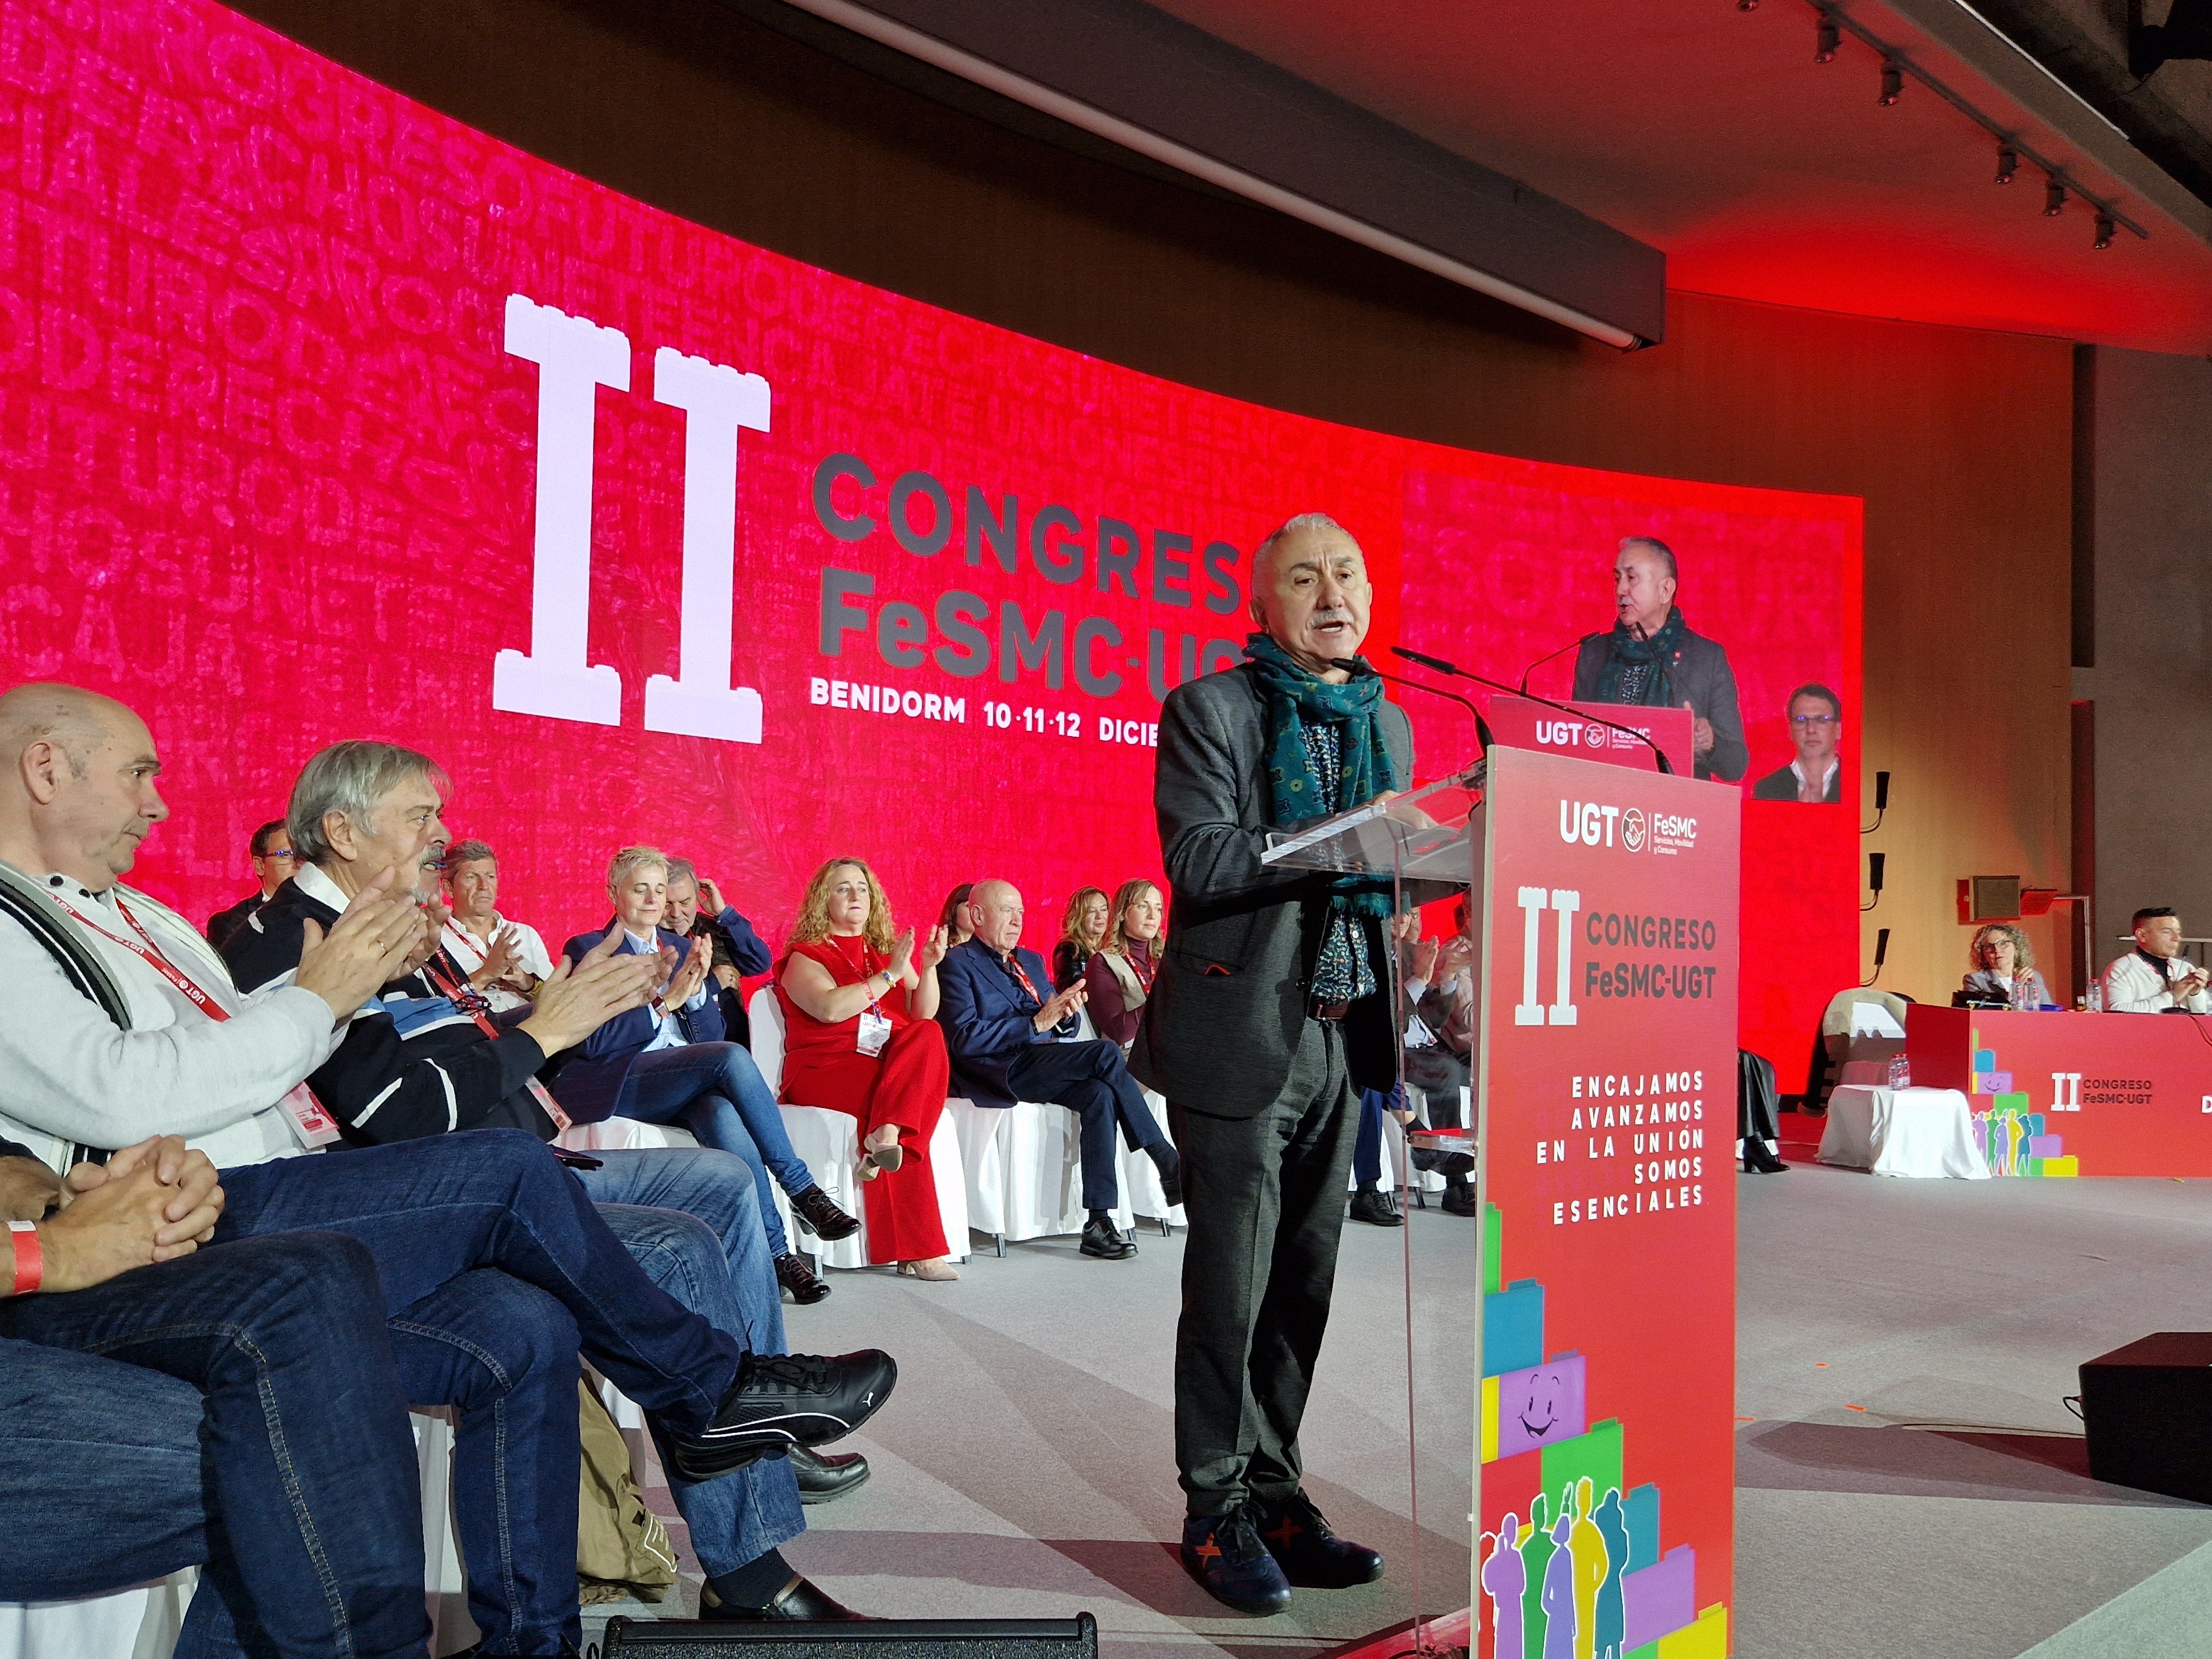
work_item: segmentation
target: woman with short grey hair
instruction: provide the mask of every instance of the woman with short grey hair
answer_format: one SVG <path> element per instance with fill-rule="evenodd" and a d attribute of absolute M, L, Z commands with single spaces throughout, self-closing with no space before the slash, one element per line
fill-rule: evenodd
<path fill-rule="evenodd" d="M 655 848 L 632 845 L 618 851 L 610 866 L 608 883 L 615 913 L 607 927 L 569 939 L 563 953 L 574 963 L 618 929 L 617 954 L 660 952 L 669 969 L 656 1005 L 617 1016 L 598 1029 L 550 1085 L 562 1108 L 579 1121 L 598 1121 L 616 1115 L 655 1123 L 681 1122 L 705 1146 L 742 1158 L 753 1170 L 764 1226 L 780 1281 L 801 1306 L 822 1300 L 830 1290 L 792 1249 L 776 1207 L 771 1179 L 786 1192 L 793 1212 L 818 1236 L 831 1242 L 848 1237 L 860 1225 L 823 1192 L 791 1144 L 778 1106 L 748 1049 L 729 1041 L 708 975 L 712 949 L 664 927 L 669 860 Z"/>

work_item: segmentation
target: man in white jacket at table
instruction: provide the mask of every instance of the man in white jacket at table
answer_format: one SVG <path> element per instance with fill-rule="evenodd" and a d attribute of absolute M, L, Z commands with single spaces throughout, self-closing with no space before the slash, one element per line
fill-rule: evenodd
<path fill-rule="evenodd" d="M 2103 1006 L 2107 1012 L 2158 1013 L 2177 1009 L 2199 1014 L 2212 1012 L 2212 976 L 2181 956 L 2182 925 L 2172 907 L 2138 909 L 2133 919 L 2136 948 L 2109 963 L 2103 975 Z"/>

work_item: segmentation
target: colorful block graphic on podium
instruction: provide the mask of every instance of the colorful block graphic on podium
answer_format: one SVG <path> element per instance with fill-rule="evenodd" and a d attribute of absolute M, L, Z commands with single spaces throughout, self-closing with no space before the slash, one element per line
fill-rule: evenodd
<path fill-rule="evenodd" d="M 2063 1138 L 2051 1131 L 2043 1113 L 2032 1110 L 2029 1094 L 2012 1089 L 2013 1073 L 1998 1069 L 1998 1056 L 1994 1050 L 1982 1046 L 1978 1030 L 1974 1033 L 1970 1092 L 1977 1108 L 1972 1114 L 1977 1145 L 1992 1176 L 2067 1177 L 2080 1175 L 2078 1158 L 2064 1153 Z"/>
<path fill-rule="evenodd" d="M 1490 1659 L 1728 1659 L 1728 1613 L 1724 1603 L 1696 1607 L 1696 1550 L 1684 1543 L 1662 1553 L 1662 1496 L 1656 1485 L 1626 1487 L 1626 1425 L 1615 1419 L 1585 1424 L 1589 1374 L 1583 1354 L 1569 1352 L 1528 1367 L 1513 1364 L 1545 1346 L 1546 1297 L 1541 1283 L 1524 1279 L 1485 1294 L 1481 1449 L 1486 1490 L 1494 1478 L 1530 1495 L 1483 1539 L 1478 1582 L 1489 1605 Z M 1486 1236 L 1493 1246 L 1503 1245 L 1503 1220 L 1494 1205 L 1485 1214 Z"/>

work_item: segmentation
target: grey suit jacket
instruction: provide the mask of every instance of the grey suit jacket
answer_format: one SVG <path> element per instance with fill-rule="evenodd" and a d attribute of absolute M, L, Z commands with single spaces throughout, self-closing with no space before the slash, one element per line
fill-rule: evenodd
<path fill-rule="evenodd" d="M 1182 684 L 1164 703 L 1156 770 L 1155 804 L 1172 901 L 1168 941 L 1129 1060 L 1132 1073 L 1177 1104 L 1223 1116 L 1250 1117 L 1273 1102 L 1285 1083 L 1306 1018 L 1309 988 L 1329 898 L 1327 876 L 1263 867 L 1259 857 L 1273 822 L 1264 702 L 1249 664 Z M 1385 948 L 1379 924 L 1370 923 L 1370 951 L 1383 991 L 1357 1002 L 1344 1023 L 1348 1059 L 1356 1086 L 1388 1090 L 1395 1081 L 1394 951 Z M 1386 701 L 1381 716 L 1384 744 L 1402 789 L 1412 779 L 1412 735 L 1404 712 Z"/>
<path fill-rule="evenodd" d="M 1711 754 L 1695 763 L 1695 775 L 1733 782 L 1741 781 L 1748 767 L 1748 751 L 1744 736 L 1736 684 L 1723 647 L 1712 640 L 1686 629 L 1669 670 L 1675 701 L 1689 701 L 1695 716 L 1707 720 L 1713 727 L 1716 745 Z M 1581 703 L 1599 702 L 1595 690 L 1611 647 L 1612 634 L 1609 630 L 1584 637 L 1577 659 L 1573 700 Z"/>

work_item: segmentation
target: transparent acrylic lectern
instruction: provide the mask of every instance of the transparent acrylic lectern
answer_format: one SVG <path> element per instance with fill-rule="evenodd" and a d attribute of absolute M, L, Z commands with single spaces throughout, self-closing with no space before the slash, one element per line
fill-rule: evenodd
<path fill-rule="evenodd" d="M 1468 1410 L 1469 1371 L 1477 1362 L 1474 1328 L 1481 1321 L 1480 1226 L 1468 1218 L 1462 1234 L 1425 1234 L 1422 1250 L 1414 1249 L 1415 1210 L 1433 1213 L 1450 1174 L 1473 1182 L 1475 1216 L 1485 1214 L 1479 1137 L 1471 1091 L 1446 1063 L 1415 1069 L 1441 1086 L 1424 1089 L 1409 1079 L 1407 1054 L 1442 1042 L 1407 994 L 1407 972 L 1426 963 L 1437 975 L 1453 934 L 1421 943 L 1421 908 L 1465 896 L 1468 901 L 1455 933 L 1466 946 L 1441 999 L 1463 998 L 1470 1012 L 1460 1028 L 1480 1042 L 1480 863 L 1483 769 L 1481 764 L 1377 805 L 1364 806 L 1268 834 L 1263 865 L 1337 875 L 1365 875 L 1390 883 L 1395 926 L 1383 929 L 1383 948 L 1399 952 L 1401 971 L 1389 977 L 1400 1000 L 1392 1024 L 1398 1039 L 1398 1097 L 1384 1115 L 1383 1158 L 1406 1224 L 1402 1225 L 1405 1530 L 1395 1539 L 1364 1537 L 1390 1560 L 1387 1577 L 1409 1591 L 1413 1624 L 1380 1639 L 1376 1654 L 1442 1656 L 1470 1644 L 1465 1604 L 1468 1563 L 1465 1528 L 1455 1524 L 1472 1504 L 1475 1425 Z M 1395 1358 L 1370 1347 L 1360 1363 L 1370 1370 L 1379 1411 L 1384 1388 L 1399 1386 Z M 1425 1494 L 1443 1524 L 1424 1528 Z M 1352 1316 L 1370 1337 L 1377 1334 L 1364 1308 Z M 1333 1516 L 1347 1535 L 1362 1536 L 1346 1516 Z M 1346 1321 L 1340 1310 L 1330 1340 L 1340 1340 Z M 1338 1307 L 1344 1310 L 1341 1264 Z"/>

